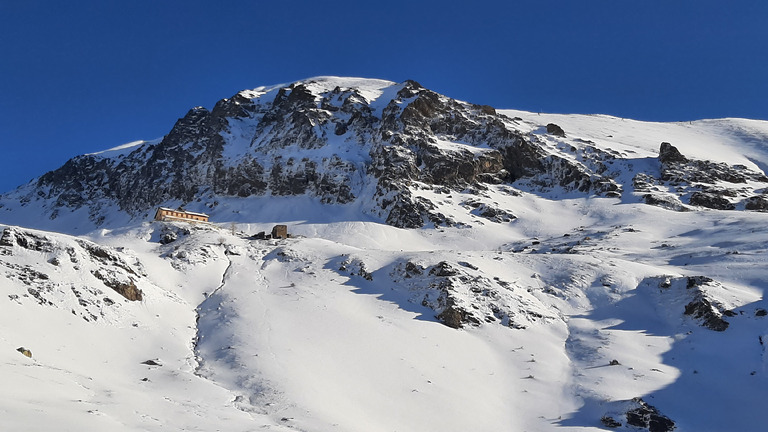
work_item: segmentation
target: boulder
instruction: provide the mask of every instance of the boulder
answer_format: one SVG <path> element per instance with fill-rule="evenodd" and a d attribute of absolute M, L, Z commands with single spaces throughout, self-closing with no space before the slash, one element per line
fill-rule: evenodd
<path fill-rule="evenodd" d="M 662 142 L 660 146 L 659 155 L 659 160 L 662 164 L 679 163 L 685 163 L 689 160 L 683 156 L 676 147 L 667 142 Z"/>
<path fill-rule="evenodd" d="M 710 192 L 704 192 L 698 191 L 693 193 L 689 199 L 689 204 L 719 210 L 731 210 L 735 209 L 735 205 L 733 204 L 726 198 L 721 195 Z"/>
<path fill-rule="evenodd" d="M 746 200 L 745 207 L 746 210 L 759 211 L 768 211 L 768 197 L 765 195 L 758 195 L 750 197 Z"/>
<path fill-rule="evenodd" d="M 429 271 L 429 275 L 437 276 L 439 277 L 443 277 L 456 276 L 458 273 L 458 271 L 445 261 L 441 261 L 436 265 Z"/>
<path fill-rule="evenodd" d="M 607 416 L 603 416 L 600 420 L 603 425 L 609 428 L 617 428 L 622 426 L 622 424 L 618 421 L 612 417 L 605 415 Z"/>
<path fill-rule="evenodd" d="M 659 193 L 653 194 L 649 193 L 644 195 L 643 199 L 646 204 L 660 207 L 675 211 L 683 212 L 690 210 L 682 204 L 675 196 L 667 194 L 663 194 Z"/>
<path fill-rule="evenodd" d="M 562 137 L 566 137 L 566 135 L 563 129 L 559 126 L 553 123 L 549 123 L 546 127 L 547 133 L 557 136 Z"/>

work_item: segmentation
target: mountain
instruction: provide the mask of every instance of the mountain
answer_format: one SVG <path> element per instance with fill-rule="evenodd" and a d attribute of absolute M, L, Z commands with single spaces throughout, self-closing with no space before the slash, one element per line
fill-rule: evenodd
<path fill-rule="evenodd" d="M 416 228 L 426 225 L 452 225 L 456 222 L 447 218 L 417 191 L 463 189 L 523 181 L 532 185 L 615 195 L 620 188 L 612 180 L 594 171 L 603 167 L 599 162 L 584 164 L 547 149 L 541 141 L 518 130 L 515 119 L 497 113 L 493 108 L 459 102 L 433 92 L 410 80 L 399 84 L 384 81 L 319 78 L 302 82 L 241 92 L 231 98 L 219 101 L 211 111 L 198 106 L 189 111 L 162 140 L 75 158 L 2 199 L 6 203 L 19 203 L 53 219 L 79 209 L 95 227 L 107 223 L 101 208 L 111 205 L 133 220 L 144 219 L 155 206 L 170 202 L 206 212 L 225 211 L 217 197 L 306 196 L 325 204 L 358 204 L 363 213 L 398 227 Z M 4 204 L 7 212 L 19 211 L 13 204 Z M 599 151 L 593 159 L 598 160 L 610 156 Z M 492 207 L 480 214 L 493 213 Z"/>
<path fill-rule="evenodd" d="M 426 430 L 763 430 L 762 403 L 768 395 L 768 360 L 763 343 L 768 334 L 768 305 L 765 301 L 768 122 L 732 118 L 678 123 L 650 123 L 599 115 L 560 115 L 504 110 L 453 100 L 415 83 L 321 76 L 290 84 L 246 90 L 207 109 L 193 108 L 161 140 L 136 142 L 100 153 L 83 155 L 0 197 L 0 264 L 4 293 L 0 350 L 6 384 L 0 389 L 4 429 L 357 431 Z M 150 221 L 158 205 L 209 213 L 212 224 Z M 277 224 L 288 224 L 290 239 L 266 239 L 255 235 Z"/>

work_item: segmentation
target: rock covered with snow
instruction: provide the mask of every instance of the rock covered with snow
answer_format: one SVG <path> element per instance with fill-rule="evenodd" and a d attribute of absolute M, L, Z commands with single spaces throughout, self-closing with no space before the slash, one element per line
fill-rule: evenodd
<path fill-rule="evenodd" d="M 644 193 L 644 199 L 647 204 L 656 205 L 674 210 L 681 211 L 693 209 L 682 204 L 685 198 L 690 206 L 721 210 L 734 210 L 738 205 L 748 210 L 762 210 L 761 196 L 756 194 L 768 184 L 768 178 L 764 173 L 749 169 L 743 165 L 732 165 L 704 160 L 687 159 L 676 147 L 666 141 L 660 144 L 658 160 L 660 164 L 660 176 L 655 177 L 645 173 L 638 173 L 633 180 L 636 192 Z"/>
<path fill-rule="evenodd" d="M 4 271 L 3 275 L 16 289 L 10 290 L 8 297 L 20 306 L 31 302 L 55 308 L 69 308 L 72 314 L 80 316 L 86 321 L 113 320 L 120 316 L 119 309 L 126 307 L 127 302 L 141 301 L 144 295 L 141 287 L 153 286 L 146 278 L 146 274 L 140 261 L 121 252 L 83 239 L 64 238 L 53 234 L 7 226 L 0 237 L 0 266 Z"/>
<path fill-rule="evenodd" d="M 395 285 L 408 290 L 412 302 L 418 303 L 433 310 L 436 318 L 448 327 L 457 328 L 493 323 L 497 323 L 512 328 L 523 329 L 535 322 L 544 322 L 559 318 L 526 289 L 485 273 L 478 267 L 466 261 L 451 263 L 443 261 L 427 267 L 408 261 L 395 265 L 389 276 Z"/>
<path fill-rule="evenodd" d="M 637 397 L 629 401 L 613 404 L 621 407 L 621 412 L 604 415 L 601 419 L 601 423 L 608 428 L 613 429 L 619 428 L 625 425 L 628 427 L 638 428 L 635 430 L 646 430 L 649 432 L 671 432 L 676 429 L 676 425 L 674 421 L 660 412 L 653 406 L 649 404 L 641 398 Z"/>
<path fill-rule="evenodd" d="M 716 331 L 725 331 L 731 324 L 724 318 L 736 316 L 732 309 L 726 306 L 727 302 L 718 298 L 718 295 L 726 291 L 719 282 L 705 276 L 690 276 L 686 277 L 657 277 L 649 278 L 641 282 L 640 287 L 657 285 L 662 293 L 663 301 L 671 311 L 677 308 L 682 315 L 691 317 L 704 327 Z"/>

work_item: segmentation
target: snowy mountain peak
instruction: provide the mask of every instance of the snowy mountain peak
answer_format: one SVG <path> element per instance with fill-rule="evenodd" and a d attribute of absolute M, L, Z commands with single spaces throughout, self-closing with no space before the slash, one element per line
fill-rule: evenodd
<path fill-rule="evenodd" d="M 330 92 L 336 89 L 355 89 L 360 92 L 370 92 L 379 95 L 387 88 L 398 84 L 391 81 L 376 79 L 347 77 L 329 76 L 316 76 L 289 83 L 258 87 L 252 90 L 244 90 L 239 93 L 245 97 L 252 98 L 284 88 L 293 88 L 299 86 L 305 86 L 315 94 L 321 94 Z"/>
<path fill-rule="evenodd" d="M 683 211 L 698 208 L 764 210 L 768 205 L 762 192 L 768 185 L 760 168 L 768 157 L 760 146 L 730 148 L 715 144 L 719 136 L 730 145 L 747 136 L 749 145 L 765 133 L 765 125 L 734 120 L 670 125 L 634 122 L 605 116 L 545 116 L 496 109 L 453 100 L 409 80 L 402 83 L 359 78 L 317 77 L 286 84 L 247 90 L 217 102 L 211 110 L 199 106 L 188 111 L 161 141 L 137 142 L 106 151 L 73 158 L 60 168 L 0 198 L 0 204 L 11 222 L 23 221 L 27 213 L 47 215 L 51 222 L 43 226 L 71 228 L 69 222 L 58 223 L 63 214 L 79 213 L 78 230 L 146 219 L 156 206 L 183 206 L 227 219 L 238 218 L 239 206 L 228 203 L 259 197 L 307 197 L 323 204 L 353 206 L 361 219 L 379 220 L 398 227 L 449 226 L 513 220 L 515 208 L 499 208 L 497 195 L 529 193 L 544 197 L 596 195 Z M 714 161 L 699 158 L 699 147 L 688 157 L 689 142 L 712 142 Z M 452 200 L 435 199 L 440 193 L 452 192 Z M 583 124 L 593 125 L 593 129 L 581 131 Z M 594 135 L 595 130 L 617 132 Z M 624 129 L 640 131 L 628 135 Z M 738 148 L 748 150 L 739 157 Z"/>

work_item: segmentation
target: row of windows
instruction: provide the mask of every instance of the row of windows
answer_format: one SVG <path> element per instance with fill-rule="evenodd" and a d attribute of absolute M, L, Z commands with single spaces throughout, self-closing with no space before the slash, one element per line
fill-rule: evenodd
<path fill-rule="evenodd" d="M 170 211 L 163 211 L 162 213 L 167 216 L 172 216 L 181 218 L 197 220 L 201 220 L 201 221 L 205 220 L 204 218 L 200 216 L 190 215 L 185 213 Z"/>

